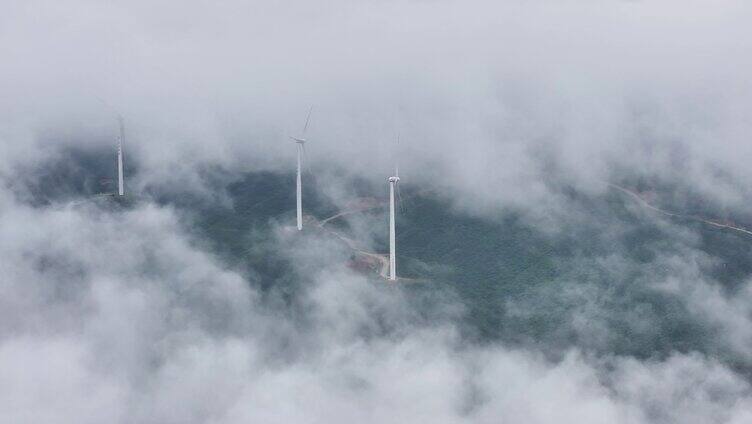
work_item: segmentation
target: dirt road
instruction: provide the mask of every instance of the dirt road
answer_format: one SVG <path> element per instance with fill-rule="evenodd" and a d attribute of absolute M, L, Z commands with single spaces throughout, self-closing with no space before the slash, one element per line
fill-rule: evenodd
<path fill-rule="evenodd" d="M 738 226 L 723 223 L 696 216 L 677 213 L 664 210 L 652 205 L 640 196 L 640 194 L 624 187 L 611 183 L 607 183 L 607 185 L 628 195 L 642 206 L 658 213 L 668 216 L 688 219 L 701 222 L 714 227 L 732 230 L 749 235 L 752 235 L 752 231 L 746 229 Z"/>

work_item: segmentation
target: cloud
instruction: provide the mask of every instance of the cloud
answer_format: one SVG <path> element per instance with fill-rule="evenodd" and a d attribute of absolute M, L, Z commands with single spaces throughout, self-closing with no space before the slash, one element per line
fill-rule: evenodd
<path fill-rule="evenodd" d="M 140 164 L 134 187 L 158 184 L 199 184 L 194 170 L 215 164 L 235 170 L 289 169 L 293 154 L 285 136 L 300 129 L 308 106 L 315 105 L 309 153 L 315 165 L 340 166 L 367 179 L 382 179 L 399 155 L 405 182 L 438 183 L 458 193 L 458 201 L 473 211 L 518 206 L 544 215 L 560 207 L 548 178 L 589 191 L 603 192 L 602 180 L 624 175 L 656 175 L 671 181 L 689 181 L 706 197 L 741 206 L 750 198 L 743 184 L 729 183 L 718 172 L 737 180 L 750 178 L 744 162 L 750 93 L 747 77 L 752 64 L 745 51 L 745 2 L 727 0 L 710 12 L 698 3 L 592 2 L 535 2 L 523 6 L 510 2 L 480 2 L 473 6 L 444 2 L 335 2 L 317 6 L 291 1 L 272 5 L 233 1 L 211 6 L 202 1 L 185 1 L 180 9 L 148 2 L 112 4 L 75 0 L 62 3 L 39 1 L 11 4 L 5 14 L 1 43 L 8 56 L 2 73 L 6 127 L 27 131 L 64 130 L 79 142 L 109 144 L 114 136 L 113 108 L 127 118 L 129 159 Z M 394 143 L 397 132 L 403 134 L 398 153 Z"/>
<path fill-rule="evenodd" d="M 177 215 L 169 208 L 145 204 L 129 210 L 113 210 L 92 204 L 35 209 L 11 201 L 0 214 L 4 264 L 0 374 L 5 393 L 0 404 L 3 415 L 15 421 L 56 422 L 231 422 L 262 421 L 289 422 L 354 421 L 376 422 L 430 419 L 439 422 L 567 422 L 573 420 L 585 422 L 741 422 L 750 415 L 749 384 L 725 365 L 699 354 L 674 354 L 664 360 L 641 361 L 630 357 L 590 358 L 572 350 L 560 360 L 551 360 L 535 350 L 494 343 L 486 347 L 464 341 L 450 312 L 425 322 L 403 289 L 376 284 L 342 266 L 347 254 L 315 235 L 289 250 L 282 232 L 279 241 L 308 285 L 298 293 L 291 309 L 264 302 L 246 280 L 189 240 Z"/>
<path fill-rule="evenodd" d="M 718 262 L 699 229 L 653 215 L 609 196 L 605 181 L 652 182 L 657 188 L 678 187 L 672 201 L 683 206 L 698 197 L 708 209 L 741 214 L 749 202 L 747 153 L 750 101 L 747 2 L 724 0 L 710 10 L 699 2 L 478 2 L 471 5 L 440 1 L 332 2 L 326 4 L 190 1 L 173 4 L 35 0 L 9 3 L 0 19 L 0 92 L 0 314 L 0 415 L 14 422 L 408 422 L 717 422 L 740 423 L 750 420 L 748 276 L 725 282 L 714 274 Z M 529 252 L 548 249 L 553 277 L 538 273 L 488 308 L 502 317 L 507 334 L 481 341 L 466 326 L 467 306 L 456 292 L 382 285 L 346 266 L 352 251 L 322 234 L 293 235 L 275 217 L 237 237 L 243 246 L 218 247 L 195 227 L 205 208 L 234 208 L 229 186 L 250 173 L 273 176 L 290 171 L 294 158 L 286 136 L 299 131 L 309 105 L 314 105 L 308 152 L 315 177 L 314 193 L 342 211 L 357 197 L 374 197 L 397 162 L 409 195 L 421 191 L 465 224 L 501 222 L 516 215 L 529 236 Z M 129 204 L 88 196 L 105 189 L 90 181 L 106 177 L 119 112 L 125 117 Z M 379 245 L 382 217 L 355 213 L 342 218 L 353 237 L 367 249 Z M 708 336 L 679 345 L 671 331 Z M 509 284 L 484 275 L 488 288 Z"/>

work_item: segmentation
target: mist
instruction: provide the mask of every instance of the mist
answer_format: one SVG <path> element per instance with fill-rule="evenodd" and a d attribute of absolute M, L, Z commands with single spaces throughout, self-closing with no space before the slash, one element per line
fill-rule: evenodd
<path fill-rule="evenodd" d="M 221 423 L 276 422 L 742 423 L 752 420 L 752 294 L 749 237 L 706 221 L 749 227 L 751 134 L 752 4 L 723 0 L 710 7 L 700 1 L 486 1 L 283 2 L 9 1 L 0 16 L 0 415 L 9 422 Z M 311 227 L 365 199 L 377 204 L 386 198 L 386 179 L 398 165 L 407 209 L 399 217 L 401 268 L 416 275 L 394 286 L 358 269 L 352 249 L 323 230 L 292 232 L 294 149 L 287 136 L 298 134 L 313 106 L 307 146 L 305 199 Z M 382 208 L 344 215 L 335 227 L 370 252 L 383 252 L 386 226 Z M 110 201 L 118 114 L 124 117 L 127 202 Z M 661 214 L 613 189 L 614 184 L 633 190 Z M 482 264 L 491 263 L 506 274 L 495 274 Z"/>

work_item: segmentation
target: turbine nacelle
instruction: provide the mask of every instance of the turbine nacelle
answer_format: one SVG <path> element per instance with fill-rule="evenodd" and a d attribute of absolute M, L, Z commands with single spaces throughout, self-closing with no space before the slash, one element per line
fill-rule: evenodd
<path fill-rule="evenodd" d="M 388 178 L 388 182 L 392 183 L 396 183 L 400 181 L 400 178 L 397 176 L 393 176 Z"/>
<path fill-rule="evenodd" d="M 307 141 L 304 139 L 291 136 L 288 137 L 296 142 L 295 143 L 299 144 L 303 144 Z"/>

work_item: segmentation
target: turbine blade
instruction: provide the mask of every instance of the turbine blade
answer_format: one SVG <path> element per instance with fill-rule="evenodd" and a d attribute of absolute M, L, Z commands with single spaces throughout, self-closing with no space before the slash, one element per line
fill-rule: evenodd
<path fill-rule="evenodd" d="M 399 149 L 400 133 L 398 132 L 397 134 L 395 148 L 395 177 L 399 177 L 398 167 Z"/>
<path fill-rule="evenodd" d="M 120 116 L 115 108 L 109 103 L 101 97 L 98 95 L 94 95 L 94 96 L 99 102 L 113 113 L 116 115 Z"/>
<path fill-rule="evenodd" d="M 303 134 L 305 134 L 306 131 L 309 124 L 310 119 L 313 108 L 313 106 L 312 105 L 309 109 L 306 120 L 303 130 Z"/>
<path fill-rule="evenodd" d="M 303 157 L 303 161 L 306 169 L 309 174 L 312 174 L 309 161 L 308 162 L 307 154 L 305 146 L 305 144 L 301 144 L 302 148 Z"/>
<path fill-rule="evenodd" d="M 400 211 L 400 212 L 404 214 L 405 210 L 404 205 L 401 194 L 401 191 L 399 187 L 399 185 L 397 182 L 396 187 L 397 201 L 399 205 Z"/>
<path fill-rule="evenodd" d="M 118 114 L 118 119 L 121 144 L 124 142 L 125 136 L 124 119 L 122 115 Z"/>

